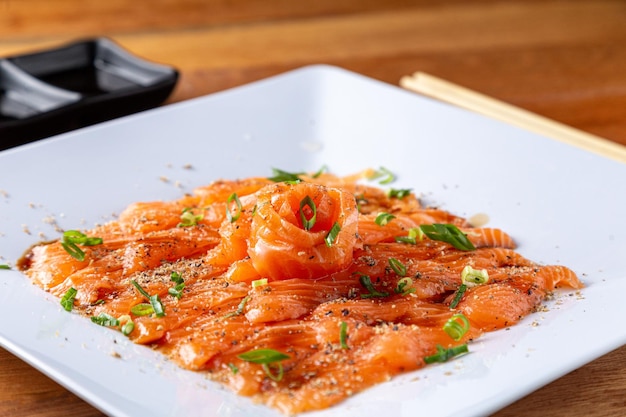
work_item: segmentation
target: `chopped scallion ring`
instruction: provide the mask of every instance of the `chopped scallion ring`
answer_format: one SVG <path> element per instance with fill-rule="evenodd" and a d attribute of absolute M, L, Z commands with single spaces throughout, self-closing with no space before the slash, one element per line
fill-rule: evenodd
<path fill-rule="evenodd" d="M 91 321 L 99 325 L 103 326 L 112 327 L 119 326 L 119 320 L 112 316 L 106 313 L 102 312 L 97 316 L 93 316 L 91 317 Z"/>
<path fill-rule="evenodd" d="M 251 286 L 252 284 L 252 288 L 256 288 L 260 287 L 265 286 L 268 284 L 268 279 L 266 278 L 261 278 L 263 279 L 259 279 L 252 281 Z"/>
<path fill-rule="evenodd" d="M 449 307 L 452 309 L 456 308 L 458 304 L 461 300 L 463 296 L 463 295 L 467 289 L 467 285 L 465 284 L 461 284 L 457 290 L 453 299 Z"/>
<path fill-rule="evenodd" d="M 326 171 L 328 170 L 328 167 L 325 165 L 324 164 L 321 168 L 312 175 L 312 178 L 317 178 Z"/>
<path fill-rule="evenodd" d="M 165 316 L 164 308 L 158 294 L 153 295 L 149 295 L 140 285 L 136 280 L 130 280 L 133 285 L 140 293 L 142 295 L 149 300 L 150 304 L 152 307 L 156 316 L 161 317 Z"/>
<path fill-rule="evenodd" d="M 409 195 L 411 195 L 410 194 L 412 190 L 410 189 L 396 189 L 392 188 L 388 190 L 387 195 L 390 198 L 396 198 L 401 199 Z"/>
<path fill-rule="evenodd" d="M 331 247 L 335 242 L 337 239 L 338 235 L 341 230 L 341 228 L 338 222 L 335 222 L 329 232 L 324 239 L 327 247 Z"/>
<path fill-rule="evenodd" d="M 302 223 L 304 229 L 308 231 L 312 229 L 316 223 L 316 219 L 317 209 L 315 203 L 311 197 L 307 195 L 300 202 L 299 208 L 299 212 Z M 305 213 L 305 207 L 309 207 L 310 211 L 309 213 Z"/>
<path fill-rule="evenodd" d="M 391 171 L 384 167 L 380 167 L 379 170 L 373 171 L 367 178 L 370 180 L 375 180 L 380 179 L 379 184 L 388 184 L 396 180 L 396 176 Z"/>
<path fill-rule="evenodd" d="M 135 326 L 134 322 L 130 320 L 129 320 L 124 324 L 123 324 L 121 328 L 121 332 L 126 336 L 129 336 L 132 332 L 134 330 Z"/>
<path fill-rule="evenodd" d="M 172 272 L 169 279 L 177 284 L 173 287 L 168 288 L 168 293 L 174 297 L 178 299 L 182 298 L 183 290 L 185 287 L 184 279 L 182 277 L 179 273 L 174 271 L 175 272 Z"/>
<path fill-rule="evenodd" d="M 380 212 L 375 219 L 375 223 L 380 226 L 384 226 L 389 223 L 389 222 L 395 218 L 396 217 L 392 214 L 384 212 Z"/>
<path fill-rule="evenodd" d="M 426 364 L 431 364 L 437 362 L 445 362 L 451 358 L 468 352 L 467 343 L 459 346 L 448 348 L 447 349 L 440 345 L 437 345 L 437 353 L 423 358 Z"/>
<path fill-rule="evenodd" d="M 389 264 L 392 269 L 398 276 L 405 277 L 407 273 L 407 271 L 406 267 L 402 262 L 395 258 L 389 258 L 388 261 Z"/>
<path fill-rule="evenodd" d="M 273 349 L 257 349 L 240 354 L 236 357 L 245 361 L 257 364 L 261 364 L 263 369 L 269 378 L 275 381 L 279 381 L 282 380 L 284 369 L 283 371 L 282 361 L 286 359 L 290 359 L 290 356 Z M 276 368 L 276 373 L 272 372 L 270 365 Z"/>
<path fill-rule="evenodd" d="M 237 316 L 242 314 L 244 310 L 246 304 L 249 299 L 249 296 L 247 296 L 242 299 L 237 308 L 234 312 L 231 312 L 225 315 L 226 318 Z"/>
<path fill-rule="evenodd" d="M 475 247 L 465 234 L 460 231 L 455 225 L 449 224 L 433 224 L 429 225 L 420 225 L 421 231 L 432 240 L 442 241 L 450 244 L 457 249 L 467 251 L 475 250 Z"/>
<path fill-rule="evenodd" d="M 60 303 L 65 310 L 69 312 L 72 311 L 74 303 L 75 298 L 77 294 L 77 290 L 75 288 L 71 287 L 66 292 L 63 296 L 60 301 Z"/>
<path fill-rule="evenodd" d="M 137 304 L 132 307 L 131 308 L 131 313 L 137 316 L 145 316 L 150 315 L 155 313 L 154 309 L 151 304 L 145 303 L 140 303 L 142 304 Z"/>
<path fill-rule="evenodd" d="M 228 363 L 227 365 L 233 374 L 237 374 L 239 370 L 237 366 L 232 363 Z"/>
<path fill-rule="evenodd" d="M 272 177 L 268 177 L 268 179 L 274 182 L 301 182 L 299 176 L 305 174 L 304 172 L 292 173 L 278 169 L 272 167 L 273 175 Z"/>
<path fill-rule="evenodd" d="M 361 284 L 364 288 L 368 290 L 368 294 L 361 294 L 361 298 L 381 298 L 389 296 L 389 293 L 376 290 L 373 285 L 369 276 L 361 273 L 359 280 Z"/>
<path fill-rule="evenodd" d="M 396 287 L 394 291 L 396 293 L 404 296 L 415 292 L 416 290 L 417 289 L 412 286 L 413 285 L 413 281 L 410 277 L 406 277 L 399 280 Z"/>
<path fill-rule="evenodd" d="M 348 327 L 346 322 L 342 321 L 340 324 L 340 345 L 342 349 L 349 349 L 347 342 L 348 335 L 347 334 L 347 327 Z"/>
<path fill-rule="evenodd" d="M 456 341 L 460 340 L 467 332 L 470 327 L 469 321 L 465 315 L 458 313 L 460 314 L 455 314 L 444 324 L 443 329 L 450 337 Z"/>
<path fill-rule="evenodd" d="M 480 285 L 488 282 L 489 278 L 488 271 L 485 269 L 478 270 L 473 268 L 469 265 L 464 267 L 461 273 L 461 278 L 462 282 L 468 286 Z"/>
<path fill-rule="evenodd" d="M 195 215 L 192 208 L 184 208 L 180 217 L 181 221 L 177 226 L 180 227 L 189 227 L 194 226 L 198 224 L 198 222 L 202 220 L 204 216 L 200 214 L 201 215 Z"/>
<path fill-rule="evenodd" d="M 7 264 L 0 264 L 0 269 L 5 270 L 9 270 L 12 268 Z"/>
<path fill-rule="evenodd" d="M 418 241 L 424 240 L 423 239 L 424 234 L 420 228 L 410 228 L 407 236 L 397 236 L 393 239 L 399 243 L 411 244 L 416 245 Z"/>
<path fill-rule="evenodd" d="M 64 232 L 61 244 L 65 251 L 69 253 L 71 256 L 80 261 L 84 261 L 85 257 L 85 252 L 76 245 L 91 246 L 99 245 L 103 243 L 103 239 L 98 237 L 89 237 L 81 232 L 76 230 L 69 230 Z"/>
<path fill-rule="evenodd" d="M 226 215 L 228 220 L 232 223 L 238 220 L 241 215 L 242 211 L 242 204 L 237 194 L 233 193 L 227 198 Z M 233 211 L 231 206 L 233 201 L 234 201 L 237 208 Z"/>

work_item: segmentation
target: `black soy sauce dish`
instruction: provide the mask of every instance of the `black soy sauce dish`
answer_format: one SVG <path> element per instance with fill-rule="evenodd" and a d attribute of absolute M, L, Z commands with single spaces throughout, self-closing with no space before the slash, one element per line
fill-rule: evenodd
<path fill-rule="evenodd" d="M 96 38 L 68 44 L 57 48 L 29 54 L 0 59 L 0 151 L 47 137 L 158 106 L 170 95 L 178 79 L 178 71 L 171 67 L 146 61 L 135 56 L 107 38 Z"/>

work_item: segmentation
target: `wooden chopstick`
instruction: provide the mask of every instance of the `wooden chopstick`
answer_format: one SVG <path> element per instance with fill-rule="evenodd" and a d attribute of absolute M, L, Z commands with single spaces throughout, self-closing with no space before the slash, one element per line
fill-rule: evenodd
<path fill-rule="evenodd" d="M 404 88 L 493 118 L 551 138 L 621 162 L 626 164 L 626 147 L 608 140 L 579 130 L 525 110 L 463 87 L 422 72 L 417 72 L 412 75 L 401 77 L 400 86 Z"/>

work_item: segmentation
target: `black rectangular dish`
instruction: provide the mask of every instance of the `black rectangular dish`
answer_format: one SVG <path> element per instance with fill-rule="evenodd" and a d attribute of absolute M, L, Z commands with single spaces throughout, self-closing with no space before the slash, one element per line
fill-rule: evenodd
<path fill-rule="evenodd" d="M 158 106 L 170 95 L 178 79 L 178 71 L 171 67 L 146 61 L 131 54 L 107 38 L 96 38 L 69 44 L 50 50 L 0 59 L 0 151 L 50 136 Z"/>

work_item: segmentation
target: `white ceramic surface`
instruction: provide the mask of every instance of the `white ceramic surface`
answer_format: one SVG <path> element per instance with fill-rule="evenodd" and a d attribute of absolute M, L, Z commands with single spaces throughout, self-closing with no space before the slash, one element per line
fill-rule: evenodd
<path fill-rule="evenodd" d="M 85 228 L 110 220 L 132 201 L 173 199 L 210 180 L 271 174 L 271 168 L 314 171 L 324 164 L 337 174 L 349 174 L 367 167 L 385 166 L 399 175 L 394 187 L 415 189 L 425 201 L 464 216 L 486 213 L 492 226 L 503 228 L 517 240 L 521 254 L 543 263 L 567 265 L 579 273 L 587 286 L 580 294 L 557 296 L 546 312 L 536 313 L 511 330 L 491 333 L 470 345 L 471 355 L 397 378 L 364 392 L 331 409 L 308 414 L 312 417 L 351 416 L 476 416 L 493 412 L 547 383 L 626 342 L 622 300 L 626 290 L 626 166 L 546 138 L 333 67 L 312 66 L 224 92 L 152 110 L 0 153 L 0 262 L 13 265 L 30 244 L 60 236 L 53 223 L 64 229 Z M 0 270 L 0 344 L 112 416 L 279 416 L 277 412 L 238 397 L 196 373 L 183 371 L 147 348 L 129 343 L 124 336 L 63 310 L 57 301 L 34 286 L 20 272 Z"/>

